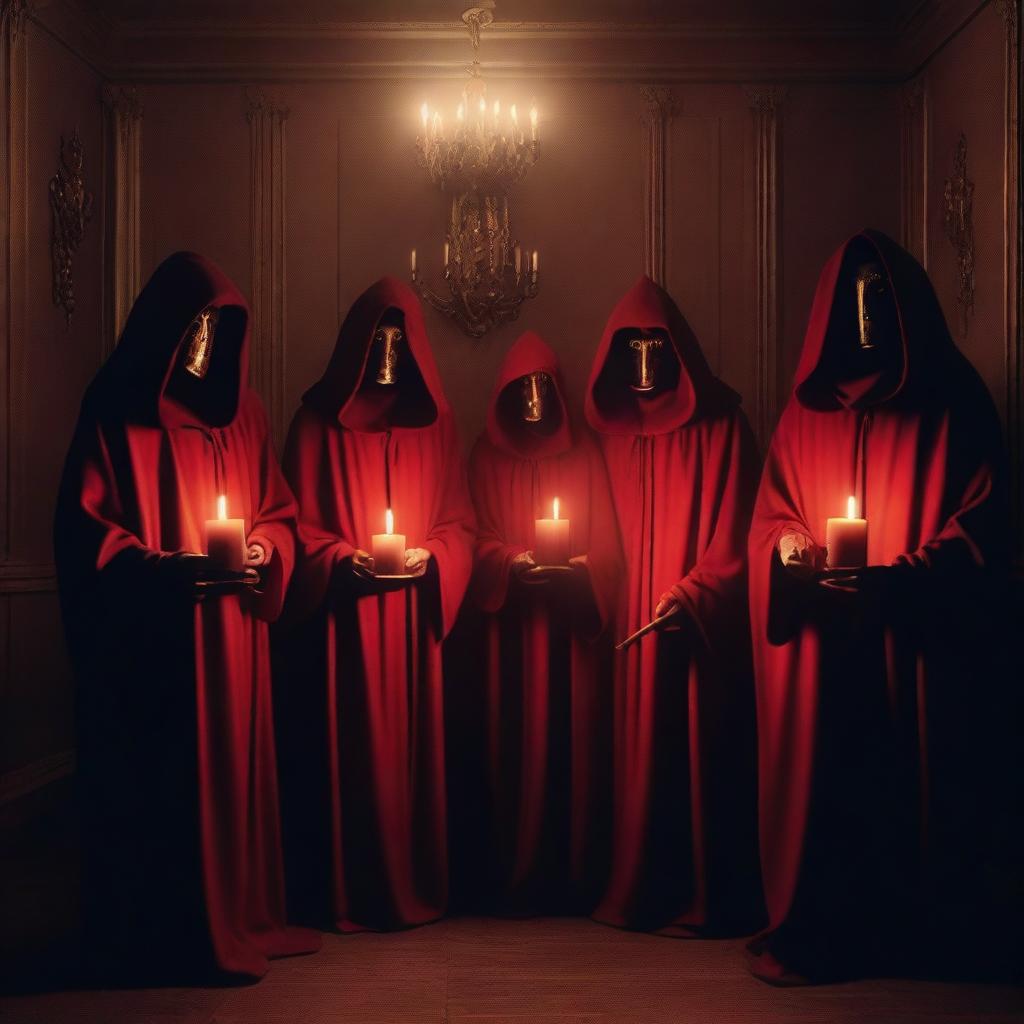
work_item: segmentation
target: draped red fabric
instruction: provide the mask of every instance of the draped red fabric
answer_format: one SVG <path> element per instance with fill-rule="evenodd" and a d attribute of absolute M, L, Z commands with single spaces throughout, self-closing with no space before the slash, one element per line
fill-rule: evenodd
<path fill-rule="evenodd" d="M 758 496 L 750 538 L 751 606 L 757 683 L 760 756 L 760 835 L 770 929 L 753 951 L 765 957 L 761 970 L 825 976 L 859 970 L 862 961 L 906 942 L 911 918 L 927 921 L 927 902 L 941 893 L 940 931 L 947 937 L 969 892 L 987 806 L 977 785 L 985 775 L 977 728 L 998 681 L 993 669 L 993 576 L 1005 562 L 1007 546 L 1000 431 L 992 401 L 975 371 L 953 345 L 926 273 L 909 254 L 881 233 L 866 231 L 842 245 L 821 271 L 793 393 L 773 437 Z M 824 548 L 827 517 L 844 516 L 851 494 L 868 523 L 868 566 L 860 592 L 851 595 L 795 580 L 779 561 L 778 544 L 783 533 L 797 531 Z M 879 370 L 861 377 L 847 368 L 857 348 L 853 271 L 866 254 L 883 265 L 899 319 Z"/>
<path fill-rule="evenodd" d="M 77 680 L 78 772 L 83 803 L 83 903 L 89 951 L 101 969 L 159 976 L 209 968 L 254 977 L 266 973 L 269 957 L 314 950 L 320 943 L 316 934 L 286 927 L 271 698 L 267 623 L 279 614 L 294 560 L 295 503 L 273 455 L 261 402 L 247 386 L 248 309 L 242 296 L 217 267 L 199 255 L 177 252 L 162 263 L 137 299 L 117 348 L 85 396 L 63 476 L 55 524 L 55 552 L 64 620 Z M 205 520 L 215 518 L 220 494 L 226 494 L 230 516 L 243 517 L 249 541 L 260 541 L 271 557 L 259 592 L 211 596 L 199 603 L 175 585 L 170 556 L 179 551 L 203 552 Z M 192 318 L 209 305 L 221 308 L 209 374 L 193 403 L 180 401 L 178 351 Z"/>
<path fill-rule="evenodd" d="M 478 439 L 470 458 L 470 486 L 479 521 L 472 595 L 486 615 L 483 627 L 485 651 L 475 671 L 483 675 L 486 755 L 491 825 L 491 894 L 501 908 L 514 912 L 591 910 L 606 871 L 609 828 L 607 808 L 610 777 L 611 639 L 608 627 L 622 566 L 618 534 L 603 462 L 592 437 L 571 427 L 557 357 L 539 336 L 529 331 L 517 340 L 503 362 L 493 394 L 485 433 Z M 561 516 L 571 521 L 571 554 L 587 557 L 587 570 L 540 584 L 519 581 L 510 569 L 514 556 L 533 548 L 535 519 L 551 516 L 554 497 L 559 498 Z M 549 377 L 541 424 L 526 424 L 522 411 L 522 377 L 539 372 Z"/>
<path fill-rule="evenodd" d="M 623 297 L 610 316 L 594 361 L 585 407 L 588 420 L 600 437 L 624 549 L 626 573 L 615 619 L 621 637 L 652 620 L 660 597 L 669 591 L 684 608 L 684 629 L 650 635 L 616 656 L 614 708 L 614 840 L 610 882 L 594 916 L 611 924 L 683 934 L 725 932 L 756 924 L 759 907 L 756 838 L 753 689 L 749 663 L 745 544 L 759 466 L 756 448 L 737 395 L 712 375 L 696 340 L 670 296 L 645 276 Z M 667 340 L 658 369 L 662 390 L 643 397 L 630 389 L 632 353 L 627 344 L 638 330 L 661 331 Z"/>
<path fill-rule="evenodd" d="M 327 782 L 310 781 L 325 803 L 304 797 L 306 840 L 329 847 L 322 890 L 305 898 L 324 907 L 341 930 L 390 929 L 423 923 L 441 916 L 447 901 L 447 855 L 441 643 L 456 617 L 471 572 L 474 520 L 456 431 L 428 343 L 419 301 L 406 284 L 384 277 L 358 299 L 346 317 L 325 376 L 307 392 L 286 444 L 285 471 L 299 501 L 299 532 L 303 553 L 290 596 L 290 615 L 308 620 L 295 641 L 293 669 L 303 662 L 306 678 L 298 684 L 311 698 L 299 718 L 299 747 L 326 743 L 326 754 L 317 768 L 299 764 L 303 751 L 297 748 L 294 772 L 323 771 Z M 425 577 L 378 594 L 361 591 L 347 560 L 356 548 L 370 551 L 372 534 L 384 532 L 386 508 L 393 509 L 395 532 L 405 534 L 407 548 L 424 547 L 433 554 Z M 400 314 L 405 340 L 399 350 L 396 385 L 376 386 L 370 356 L 377 326 L 385 315 Z M 318 816 L 328 823 L 326 836 L 315 834 Z"/>

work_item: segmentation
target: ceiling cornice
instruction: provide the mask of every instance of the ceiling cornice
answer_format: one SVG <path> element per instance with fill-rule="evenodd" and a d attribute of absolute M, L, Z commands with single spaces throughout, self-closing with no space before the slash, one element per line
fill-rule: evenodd
<path fill-rule="evenodd" d="M 859 25 L 821 27 L 809 24 L 783 30 L 630 22 L 500 22 L 489 27 L 482 50 L 484 74 L 495 77 L 687 82 L 807 81 L 812 82 L 890 82 L 908 79 L 990 0 L 920 0 L 894 30 L 873 31 Z M 462 22 L 343 22 L 312 24 L 220 23 L 205 20 L 152 22 L 109 19 L 81 0 L 35 0 L 29 16 L 107 78 L 141 81 L 283 81 L 462 77 L 471 54 Z"/>

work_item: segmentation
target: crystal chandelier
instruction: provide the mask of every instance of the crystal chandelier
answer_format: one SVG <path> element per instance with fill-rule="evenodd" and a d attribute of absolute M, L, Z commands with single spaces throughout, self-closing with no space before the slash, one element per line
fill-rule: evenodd
<path fill-rule="evenodd" d="M 515 103 L 503 114 L 500 101 L 488 102 L 479 60 L 480 32 L 493 21 L 494 0 L 480 0 L 480 4 L 463 12 L 462 19 L 470 31 L 474 60 L 450 131 L 439 114 L 424 103 L 420 111 L 422 131 L 416 142 L 418 159 L 436 185 L 451 197 L 448 231 L 444 247 L 444 277 L 452 297 L 444 299 L 419 277 L 415 248 L 411 256 L 411 278 L 423 299 L 454 320 L 467 335 L 480 338 L 494 325 L 517 318 L 521 302 L 536 295 L 538 286 L 538 251 L 527 252 L 512 235 L 509 214 L 508 189 L 523 178 L 538 156 L 538 116 L 535 103 L 529 110 L 529 133 L 522 127 Z"/>

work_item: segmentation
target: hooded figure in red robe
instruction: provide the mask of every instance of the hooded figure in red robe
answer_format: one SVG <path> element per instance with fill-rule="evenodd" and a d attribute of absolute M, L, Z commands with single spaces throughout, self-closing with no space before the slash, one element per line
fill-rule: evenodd
<path fill-rule="evenodd" d="M 992 401 L 975 371 L 954 346 L 926 273 L 909 254 L 881 233 L 866 231 L 841 246 L 822 270 L 791 398 L 775 431 L 761 484 L 750 538 L 751 606 L 757 684 L 760 757 L 760 833 L 770 931 L 750 944 L 753 973 L 777 984 L 836 977 L 886 967 L 887 955 L 910 943 L 909 923 L 940 893 L 943 911 L 932 923 L 948 938 L 956 931 L 978 862 L 970 853 L 984 833 L 980 780 L 985 759 L 975 740 L 993 684 L 993 573 L 1005 564 L 1007 545 L 1000 430 Z M 826 520 L 845 516 L 850 496 L 867 524 L 866 568 L 826 579 Z"/>
<path fill-rule="evenodd" d="M 529 331 L 514 344 L 503 362 L 493 394 L 484 434 L 477 441 L 470 458 L 470 486 L 479 526 L 472 596 L 484 613 L 485 739 L 492 826 L 492 893 L 506 910 L 561 912 L 592 909 L 606 875 L 610 770 L 611 648 L 609 629 L 622 565 L 617 529 L 601 453 L 589 435 L 572 430 L 556 356 L 538 335 Z M 536 565 L 535 520 L 550 517 L 557 497 L 560 516 L 570 521 L 570 566 L 549 573 Z"/>
<path fill-rule="evenodd" d="M 137 299 L 117 347 L 86 393 L 61 484 L 55 527 L 55 553 L 66 632 L 77 679 L 78 755 L 84 850 L 82 889 L 87 951 L 99 971 L 157 978 L 214 970 L 258 977 L 268 970 L 267 957 L 314 950 L 320 942 L 312 933 L 286 928 L 269 668 L 268 623 L 279 615 L 293 564 L 295 505 L 272 451 L 261 401 L 247 386 L 249 315 L 245 299 L 221 271 L 202 256 L 177 252 L 162 263 Z M 226 496 L 228 516 L 243 519 L 250 566 L 258 566 L 261 582 L 254 588 L 235 586 L 197 601 L 196 583 L 208 575 L 204 533 L 205 521 L 218 518 L 218 497 Z"/>
<path fill-rule="evenodd" d="M 289 751 L 325 746 L 320 779 L 305 796 L 300 844 L 318 846 L 321 860 L 306 873 L 303 902 L 345 931 L 400 928 L 432 921 L 444 913 L 447 900 L 447 855 L 441 643 L 457 615 L 471 573 L 474 521 L 456 429 L 429 346 L 418 299 L 406 284 L 388 276 L 370 287 L 350 308 L 324 376 L 306 394 L 289 432 L 284 463 L 299 504 L 299 532 L 304 554 L 293 582 L 289 615 L 307 620 L 289 647 L 306 659 L 301 687 L 309 699 L 305 713 L 288 712 L 300 731 Z M 387 509 L 392 509 L 394 532 L 406 535 L 405 579 L 376 579 L 371 536 L 384 533 Z"/>
<path fill-rule="evenodd" d="M 735 392 L 713 376 L 691 330 L 669 294 L 645 276 L 622 299 L 609 317 L 593 366 L 585 406 L 588 422 L 600 436 L 624 549 L 626 576 L 616 622 L 621 638 L 663 615 L 662 627 L 617 654 L 614 712 L 614 839 L 610 883 L 594 917 L 610 924 L 682 935 L 723 933 L 755 924 L 760 909 L 756 849 L 754 699 L 747 638 L 746 539 L 758 472 L 757 448 Z"/>

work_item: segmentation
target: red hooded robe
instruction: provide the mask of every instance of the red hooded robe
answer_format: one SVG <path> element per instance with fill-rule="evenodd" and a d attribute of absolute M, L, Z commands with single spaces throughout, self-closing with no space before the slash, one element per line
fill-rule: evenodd
<path fill-rule="evenodd" d="M 485 614 L 486 748 L 491 797 L 495 894 L 506 908 L 521 910 L 591 910 L 606 873 L 610 768 L 611 646 L 607 627 L 613 612 L 622 562 L 617 529 L 601 453 L 588 433 L 574 433 L 566 409 L 557 357 L 538 335 L 529 331 L 514 344 L 503 362 L 493 394 L 485 432 L 476 443 L 470 459 L 470 485 L 479 524 L 472 594 Z M 552 498 L 559 497 L 561 516 L 571 521 L 571 554 L 588 556 L 584 575 L 557 579 L 539 585 L 517 581 L 510 568 L 514 557 L 534 547 L 535 519 L 551 516 Z M 537 371 L 550 377 L 541 431 L 523 420 L 521 378 Z"/>
<path fill-rule="evenodd" d="M 906 942 L 906 925 L 930 890 L 942 898 L 941 931 L 947 935 L 970 886 L 963 877 L 978 866 L 970 851 L 984 832 L 981 808 L 990 807 L 977 784 L 984 760 L 975 729 L 992 688 L 993 571 L 1005 564 L 1007 545 L 1000 430 L 993 404 L 979 376 L 954 346 L 926 273 L 908 253 L 881 233 L 866 231 L 838 249 L 821 273 L 792 396 L 775 431 L 761 483 L 750 538 L 751 606 L 758 699 L 761 849 L 770 931 L 751 948 L 772 958 L 756 969 L 823 977 L 862 970 L 862 961 Z M 779 539 L 789 530 L 807 536 L 824 549 L 827 517 L 844 516 L 850 494 L 868 523 L 868 566 L 884 567 L 876 585 L 854 596 L 795 581 L 778 557 Z M 888 374 L 844 383 L 838 371 L 840 347 L 855 323 L 853 278 L 843 259 L 854 241 L 883 266 L 899 318 Z"/>
<path fill-rule="evenodd" d="M 736 394 L 713 376 L 693 334 L 669 294 L 645 276 L 621 299 L 608 320 L 593 366 L 585 407 L 589 423 L 599 434 L 612 489 L 625 556 L 626 578 L 616 619 L 621 637 L 652 620 L 660 597 L 669 591 L 683 607 L 684 630 L 651 634 L 617 656 L 614 713 L 614 843 L 610 884 L 594 916 L 611 924 L 683 934 L 722 932 L 745 928 L 758 914 L 753 690 L 749 661 L 745 545 L 758 472 L 757 448 Z M 659 371 L 670 386 L 656 395 L 643 398 L 630 389 L 633 356 L 625 344 L 637 329 L 665 331 L 669 340 Z"/>
<path fill-rule="evenodd" d="M 101 969 L 159 977 L 212 968 L 259 977 L 268 970 L 267 958 L 318 948 L 317 935 L 285 927 L 284 884 L 279 833 L 267 623 L 279 614 L 293 565 L 295 505 L 269 443 L 265 413 L 257 396 L 246 385 L 249 334 L 247 302 L 219 269 L 199 255 L 177 252 L 162 263 L 137 299 L 117 348 L 86 393 L 61 484 L 55 527 L 55 552 L 65 624 L 78 684 L 79 774 L 83 808 L 83 905 L 89 951 Z M 216 517 L 218 495 L 226 494 L 229 516 L 244 517 L 248 540 L 260 542 L 271 556 L 259 591 L 213 595 L 200 602 L 174 586 L 171 554 L 204 551 L 204 522 Z M 183 334 L 206 306 L 220 307 L 210 368 L 195 409 L 172 398 Z"/>
<path fill-rule="evenodd" d="M 443 915 L 447 900 L 447 855 L 441 643 L 456 617 L 471 572 L 474 523 L 457 433 L 429 346 L 419 301 L 405 283 L 386 277 L 369 288 L 353 305 L 341 328 L 334 352 L 322 379 L 307 392 L 288 436 L 284 465 L 299 502 L 299 530 L 304 552 L 290 598 L 297 618 L 312 613 L 299 642 L 314 654 L 312 676 L 303 683 L 323 694 L 304 730 L 305 743 L 326 742 L 324 804 L 310 804 L 308 813 L 326 820 L 329 855 L 320 897 L 341 930 L 390 929 L 424 923 Z M 395 532 L 405 534 L 407 548 L 424 547 L 433 554 L 424 578 L 383 593 L 367 594 L 355 589 L 348 559 L 356 548 L 371 550 L 371 534 L 384 532 L 385 508 L 393 509 Z M 377 367 L 368 360 L 378 323 L 390 312 L 401 312 L 405 339 L 397 363 L 397 383 L 388 390 L 371 385 Z"/>

